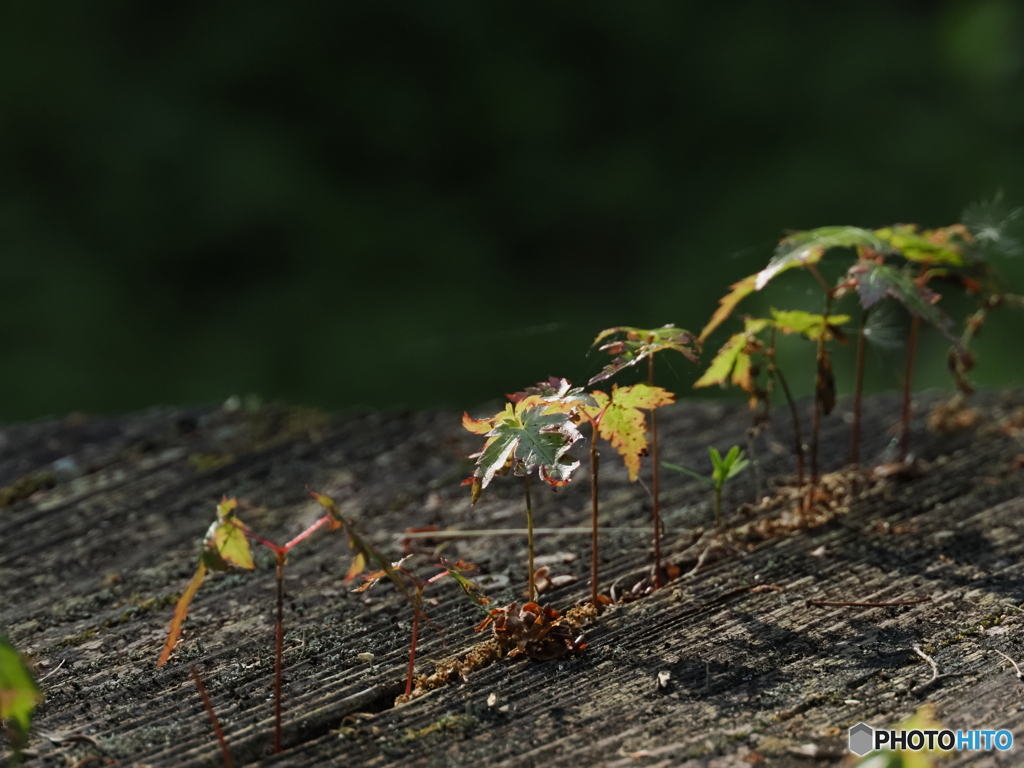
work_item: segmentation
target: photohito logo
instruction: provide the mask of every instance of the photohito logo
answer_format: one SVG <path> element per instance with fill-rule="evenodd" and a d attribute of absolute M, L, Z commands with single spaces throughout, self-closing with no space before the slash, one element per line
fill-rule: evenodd
<path fill-rule="evenodd" d="M 984 751 L 994 749 L 1005 751 L 1013 747 L 1013 734 L 1008 730 L 982 730 L 954 731 L 947 729 L 914 729 L 897 731 L 873 728 L 862 722 L 850 728 L 848 732 L 849 751 L 861 756 L 876 750 L 902 750 L 907 751 L 940 750 L 944 751 L 957 750 Z"/>

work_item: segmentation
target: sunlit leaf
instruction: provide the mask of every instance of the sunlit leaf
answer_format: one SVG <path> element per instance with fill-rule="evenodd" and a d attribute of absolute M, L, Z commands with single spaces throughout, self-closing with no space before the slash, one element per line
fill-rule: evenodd
<path fill-rule="evenodd" d="M 716 328 L 729 317 L 739 302 L 748 295 L 754 292 L 758 275 L 754 274 L 747 277 L 731 285 L 729 293 L 719 300 L 719 306 L 716 310 L 698 338 L 698 343 L 703 343 Z"/>
<path fill-rule="evenodd" d="M 756 275 L 755 290 L 761 290 L 776 276 L 794 267 L 805 266 L 819 262 L 827 249 L 838 247 L 866 249 L 878 253 L 887 253 L 892 250 L 887 243 L 874 233 L 861 228 L 845 226 L 829 226 L 794 233 L 781 240 L 770 263 Z"/>
<path fill-rule="evenodd" d="M 840 335 L 839 327 L 850 321 L 850 317 L 846 315 L 829 315 L 826 323 L 822 315 L 809 313 L 801 311 L 780 311 L 772 308 L 771 312 L 774 326 L 783 334 L 796 334 L 803 335 L 812 340 L 817 340 L 822 334 L 827 342 Z"/>
<path fill-rule="evenodd" d="M 492 427 L 486 434 L 488 439 L 480 453 L 474 455 L 476 466 L 474 477 L 478 479 L 480 490 L 486 487 L 495 475 L 510 464 L 515 475 L 526 476 L 536 468 L 540 477 L 553 486 L 566 484 L 580 462 L 566 455 L 570 446 L 582 437 L 568 416 L 582 401 L 565 402 L 559 399 L 552 400 L 538 395 L 529 395 L 513 404 L 508 404 L 504 410 L 487 420 L 474 420 L 465 415 L 463 424 L 479 435 L 479 423 L 488 421 Z"/>
<path fill-rule="evenodd" d="M 349 583 L 365 570 L 367 563 L 366 557 L 363 552 L 357 552 L 344 578 L 345 583 Z"/>
<path fill-rule="evenodd" d="M 255 568 L 248 540 L 245 534 L 246 527 L 234 513 L 238 500 L 223 498 L 217 509 L 217 519 L 209 528 L 204 539 L 202 559 L 206 566 L 213 570 L 224 571 L 233 566 L 249 569 Z"/>
<path fill-rule="evenodd" d="M 598 433 L 620 453 L 628 470 L 631 481 L 635 481 L 639 473 L 641 457 L 646 454 L 648 446 L 646 417 L 644 411 L 674 403 L 674 395 L 665 389 L 640 383 L 620 388 L 613 384 L 610 395 L 600 391 L 590 393 L 597 405 L 580 407 L 580 411 L 597 424 Z"/>
<path fill-rule="evenodd" d="M 906 259 L 917 262 L 925 262 L 961 266 L 966 263 L 960 250 L 964 236 L 970 237 L 965 228 L 960 225 L 941 229 L 919 232 L 916 225 L 900 225 L 876 230 L 875 234 L 890 245 Z"/>
<path fill-rule="evenodd" d="M 708 366 L 703 375 L 693 384 L 694 389 L 716 385 L 724 386 L 732 374 L 741 358 L 745 357 L 749 360 L 749 356 L 745 354 L 748 338 L 746 333 L 737 333 L 730 337 L 721 348 Z"/>
<path fill-rule="evenodd" d="M 612 361 L 588 381 L 589 386 L 602 381 L 623 370 L 660 351 L 667 350 L 674 350 L 681 353 L 693 362 L 697 364 L 697 340 L 690 332 L 671 325 L 666 325 L 660 328 L 644 329 L 629 327 L 616 327 L 603 330 L 596 338 L 592 345 L 602 344 L 598 349 L 614 356 Z M 623 337 L 600 344 L 604 340 L 613 335 L 620 335 Z"/>
<path fill-rule="evenodd" d="M 30 728 L 34 708 L 43 698 L 29 671 L 17 651 L 5 636 L 0 635 L 0 722 L 10 722 L 15 739 L 15 749 L 21 749 L 26 742 Z"/>
<path fill-rule="evenodd" d="M 193 577 L 188 586 L 177 602 L 170 627 L 168 635 L 157 663 L 158 667 L 162 666 L 167 660 L 173 651 L 181 632 L 190 604 L 203 581 L 206 573 L 206 566 L 201 560 Z"/>

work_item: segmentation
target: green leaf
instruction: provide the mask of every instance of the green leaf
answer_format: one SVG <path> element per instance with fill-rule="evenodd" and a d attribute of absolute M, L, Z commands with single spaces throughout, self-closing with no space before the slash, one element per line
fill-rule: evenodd
<path fill-rule="evenodd" d="M 31 725 L 33 711 L 35 707 L 43 698 L 28 669 L 17 651 L 5 636 L 0 635 L 0 722 L 9 721 L 13 730 L 15 752 L 19 751 L 26 743 Z"/>
<path fill-rule="evenodd" d="M 771 312 L 773 320 L 773 324 L 780 332 L 788 335 L 794 333 L 803 335 L 812 340 L 816 340 L 823 334 L 826 341 L 832 340 L 841 334 L 838 327 L 850 321 L 850 317 L 846 315 L 829 315 L 827 323 L 822 315 L 808 313 L 801 311 L 780 311 L 772 308 Z"/>
<path fill-rule="evenodd" d="M 695 471 L 685 467 L 669 463 L 670 462 L 661 462 L 661 465 L 664 467 L 680 473 L 685 474 L 693 478 L 709 484 L 714 484 L 714 479 L 700 474 Z"/>
<path fill-rule="evenodd" d="M 239 518 L 233 513 L 238 501 L 234 498 L 229 499 L 225 497 L 217 507 L 217 519 L 209 528 L 204 539 L 202 554 L 202 560 L 205 565 L 213 570 L 224 571 L 233 566 L 249 569 L 256 568 L 252 558 L 248 540 L 245 534 L 246 528 Z"/>
<path fill-rule="evenodd" d="M 838 247 L 865 249 L 879 253 L 891 253 L 891 247 L 876 234 L 861 228 L 845 226 L 829 226 L 794 233 L 781 240 L 770 263 L 757 274 L 754 289 L 761 290 L 776 276 L 794 267 L 805 266 L 819 262 L 827 249 Z"/>
<path fill-rule="evenodd" d="M 940 229 L 918 232 L 916 225 L 898 225 L 898 226 L 876 230 L 875 234 L 910 261 L 944 264 L 952 266 L 963 266 L 966 262 L 960 250 L 964 245 L 958 241 L 970 236 L 962 224 Z"/>
<path fill-rule="evenodd" d="M 745 457 L 739 446 L 733 446 L 723 459 L 717 448 L 709 447 L 709 453 L 713 466 L 713 477 L 715 485 L 720 488 L 730 479 L 744 470 L 750 463 Z"/>
<path fill-rule="evenodd" d="M 615 327 L 603 330 L 596 338 L 592 346 L 597 345 L 610 336 L 622 333 L 623 338 L 604 343 L 598 349 L 614 356 L 613 361 L 588 381 L 589 386 L 610 377 L 616 373 L 662 350 L 674 350 L 681 353 L 693 362 L 697 364 L 697 339 L 689 332 L 669 324 L 657 329 L 643 329 L 631 327 Z"/>
<path fill-rule="evenodd" d="M 640 459 L 647 453 L 648 443 L 646 436 L 647 426 L 644 410 L 651 410 L 674 402 L 674 395 L 665 389 L 640 383 L 619 388 L 614 384 L 610 395 L 600 391 L 590 393 L 596 405 L 581 405 L 579 411 L 597 425 L 598 433 L 620 453 L 629 472 L 630 481 L 635 481 L 639 475 Z"/>
<path fill-rule="evenodd" d="M 747 333 L 739 333 L 733 335 L 721 348 L 708 366 L 703 375 L 693 384 L 694 388 L 708 387 L 716 384 L 724 386 L 736 367 L 739 360 L 745 353 L 744 351 L 747 345 Z"/>
<path fill-rule="evenodd" d="M 723 461 L 719 451 L 713 447 L 709 447 L 708 450 L 710 458 L 712 462 L 713 470 L 713 475 L 717 478 L 722 471 Z"/>
<path fill-rule="evenodd" d="M 582 401 L 549 400 L 539 395 L 529 395 L 514 404 L 508 404 L 505 409 L 489 419 L 474 420 L 465 415 L 463 421 L 465 427 L 478 435 L 484 422 L 490 423 L 490 428 L 485 434 L 488 438 L 482 451 L 470 457 L 476 459 L 475 477 L 481 490 L 487 486 L 496 474 L 510 467 L 517 476 L 525 476 L 536 468 L 540 477 L 554 487 L 568 482 L 580 462 L 566 455 L 570 446 L 582 437 L 569 417 Z"/>
<path fill-rule="evenodd" d="M 739 302 L 754 291 L 758 275 L 754 274 L 747 277 L 732 285 L 728 294 L 719 300 L 719 306 L 716 310 L 698 338 L 698 343 L 703 343 L 708 337 L 724 320 L 728 318 Z"/>
<path fill-rule="evenodd" d="M 924 320 L 959 345 L 959 341 L 949 332 L 954 320 L 935 305 L 940 296 L 919 283 L 903 271 L 888 265 L 866 260 L 852 266 L 849 271 L 864 307 L 869 308 L 886 296 L 894 298 L 904 305 L 908 312 Z"/>

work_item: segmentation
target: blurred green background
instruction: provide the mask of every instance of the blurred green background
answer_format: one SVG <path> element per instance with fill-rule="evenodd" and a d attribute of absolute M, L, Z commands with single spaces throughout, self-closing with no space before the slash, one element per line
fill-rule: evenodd
<path fill-rule="evenodd" d="M 604 363 L 587 349 L 597 331 L 609 325 L 677 325 L 699 331 L 730 283 L 764 266 L 783 231 L 831 224 L 954 223 L 965 205 L 1003 191 L 1009 204 L 1024 204 L 1024 11 L 1015 0 L 848 3 L 764 2 L 396 3 L 228 1 L 149 3 L 106 0 L 82 4 L 7 0 L 0 13 L 0 418 L 6 421 L 72 412 L 119 412 L 162 403 L 212 402 L 245 393 L 334 409 L 357 404 L 469 407 L 553 374 L 581 382 Z M 994 316 L 979 344 L 978 380 L 989 385 L 1020 384 L 1023 313 Z M 892 341 L 872 352 L 873 387 L 897 386 L 899 311 L 890 313 Z M 940 340 L 921 359 L 919 386 L 948 386 Z M 665 386 L 687 388 L 699 372 L 680 356 L 663 368 Z M 796 279 L 770 302 L 795 308 L 808 286 Z M 1019 259 L 1003 266 L 1006 276 L 1024 293 L 1024 267 Z M 807 375 L 789 377 L 806 394 L 814 357 L 803 349 Z M 837 370 L 848 371 L 851 349 L 837 354 Z M 708 360 L 731 326 L 710 341 Z"/>

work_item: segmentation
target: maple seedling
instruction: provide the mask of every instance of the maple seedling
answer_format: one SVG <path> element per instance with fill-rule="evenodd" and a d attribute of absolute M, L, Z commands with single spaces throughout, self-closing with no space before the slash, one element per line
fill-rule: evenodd
<path fill-rule="evenodd" d="M 217 517 L 205 535 L 196 572 L 176 606 L 167 639 L 157 663 L 158 667 L 163 665 L 171 655 L 179 637 L 191 602 L 202 583 L 208 570 L 225 571 L 234 568 L 255 569 L 249 544 L 250 538 L 274 551 L 276 559 L 276 595 L 274 741 L 275 754 L 281 752 L 281 709 L 282 689 L 284 573 L 288 552 L 323 526 L 330 531 L 344 527 L 352 545 L 357 546 L 351 526 L 338 515 L 336 508 L 327 512 L 306 529 L 285 544 L 278 545 L 259 536 L 248 529 L 236 515 L 237 499 L 224 497 L 217 507 Z"/>
<path fill-rule="evenodd" d="M 800 335 L 816 343 L 823 337 L 825 341 L 844 337 L 840 327 L 850 320 L 847 315 L 832 315 L 827 317 L 799 311 L 779 311 L 772 308 L 770 318 L 745 318 L 743 331 L 732 336 L 721 348 L 704 373 L 694 384 L 694 388 L 731 383 L 747 392 L 752 410 L 760 403 L 764 406 L 766 419 L 769 406 L 769 393 L 775 380 L 779 381 L 788 403 L 793 425 L 798 487 L 803 485 L 804 474 L 802 438 L 798 413 L 786 380 L 777 364 L 775 353 L 776 333 Z M 767 361 L 767 383 L 763 387 L 758 381 L 763 359 Z M 767 348 L 759 336 L 766 330 L 771 330 Z M 828 396 L 828 389 L 822 395 Z"/>
<path fill-rule="evenodd" d="M 10 765 L 17 765 L 20 761 L 22 751 L 26 745 L 31 726 L 34 709 L 43 697 L 22 657 L 5 636 L 0 635 L 0 726 L 6 730 L 13 752 Z"/>
<path fill-rule="evenodd" d="M 669 324 L 655 329 L 644 329 L 623 326 L 604 329 L 596 338 L 592 346 L 602 345 L 598 349 L 614 356 L 611 362 L 588 381 L 590 386 L 642 361 L 647 359 L 647 385 L 654 386 L 654 355 L 663 350 L 674 350 L 682 354 L 694 363 L 698 363 L 699 343 L 690 332 Z M 653 583 L 655 588 L 661 587 L 661 555 L 660 540 L 661 532 L 657 418 L 655 410 L 651 410 L 651 429 L 652 481 L 654 544 L 654 560 Z"/>
<path fill-rule="evenodd" d="M 743 298 L 766 287 L 775 277 L 793 268 L 805 268 L 811 273 L 825 294 L 824 309 L 820 317 L 817 347 L 811 457 L 812 483 L 816 483 L 818 474 L 818 443 L 821 417 L 831 412 L 835 402 L 835 388 L 830 360 L 825 344 L 830 338 L 843 338 L 835 333 L 837 324 L 831 314 L 833 303 L 851 292 L 859 294 L 863 310 L 858 342 L 858 356 L 851 440 L 851 459 L 855 464 L 859 458 L 859 429 L 864 358 L 864 331 L 867 312 L 884 297 L 891 297 L 900 302 L 912 316 L 906 375 L 904 381 L 904 405 L 901 423 L 901 446 L 904 459 L 909 431 L 910 399 L 910 381 L 918 328 L 923 319 L 960 344 L 948 331 L 953 321 L 935 305 L 939 297 L 927 287 L 928 280 L 965 264 L 958 245 L 967 232 L 961 225 L 921 233 L 912 225 L 873 230 L 845 226 L 827 227 L 793 233 L 781 240 L 772 259 L 764 269 L 734 284 L 700 335 L 701 342 L 729 316 Z M 828 284 L 817 267 L 827 251 L 835 249 L 854 250 L 857 256 L 835 286 Z M 905 264 L 916 263 L 920 266 L 917 277 L 886 261 L 899 256 Z"/>
<path fill-rule="evenodd" d="M 743 451 L 737 446 L 733 446 L 724 458 L 715 447 L 708 447 L 709 456 L 713 466 L 711 475 L 706 476 L 685 467 L 665 462 L 661 463 L 665 467 L 687 475 L 713 486 L 714 496 L 715 522 L 718 529 L 723 530 L 723 520 L 721 512 L 722 491 L 725 483 L 743 471 L 751 462 L 744 457 Z"/>
<path fill-rule="evenodd" d="M 608 441 L 622 456 L 631 482 L 635 482 L 639 475 L 641 457 L 646 455 L 648 447 L 645 411 L 654 409 L 674 402 L 674 394 L 662 388 L 640 383 L 622 388 L 614 384 L 610 394 L 597 390 L 590 392 L 591 403 L 581 404 L 576 411 L 578 420 L 589 422 L 592 428 L 590 447 L 592 514 L 592 602 L 595 608 L 600 608 L 599 586 L 598 525 L 598 471 L 599 465 L 598 436 Z"/>
<path fill-rule="evenodd" d="M 533 508 L 529 481 L 531 472 L 536 469 L 540 478 L 554 489 L 568 483 L 580 462 L 566 453 L 582 436 L 570 417 L 582 402 L 578 394 L 570 390 L 569 381 L 553 378 L 549 382 L 551 392 L 542 393 L 529 390 L 509 396 L 510 401 L 503 410 L 489 418 L 473 419 L 466 413 L 463 417 L 463 426 L 472 433 L 485 436 L 487 440 L 482 450 L 471 456 L 476 462 L 474 474 L 463 483 L 472 485 L 472 503 L 476 503 L 482 491 L 496 475 L 511 473 L 523 478 L 527 517 L 528 591 L 530 603 L 536 600 L 534 557 Z"/>
<path fill-rule="evenodd" d="M 467 577 L 477 571 L 476 566 L 461 560 L 453 563 L 442 557 L 436 567 L 442 570 L 428 579 L 423 579 L 413 570 L 406 568 L 405 564 L 416 555 L 409 555 L 390 565 L 390 572 L 383 570 L 363 574 L 364 583 L 353 592 L 362 592 L 370 588 L 383 578 L 395 574 L 407 580 L 413 587 L 412 594 L 405 592 L 413 612 L 409 658 L 406 685 L 404 696 L 412 695 L 415 678 L 415 662 L 419 629 L 421 621 L 430 621 L 423 609 L 423 595 L 427 587 L 447 577 L 454 579 L 466 596 L 489 616 L 489 609 L 484 606 L 490 605 L 490 600 L 484 595 L 481 588 Z"/>

